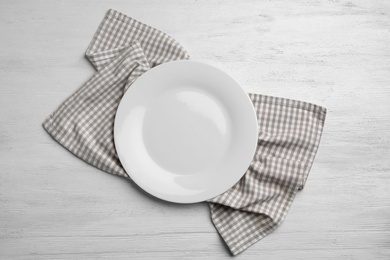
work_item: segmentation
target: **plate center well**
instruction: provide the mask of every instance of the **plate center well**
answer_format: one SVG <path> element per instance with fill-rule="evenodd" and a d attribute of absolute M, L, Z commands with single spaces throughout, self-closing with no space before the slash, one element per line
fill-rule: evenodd
<path fill-rule="evenodd" d="M 231 137 L 230 120 L 225 108 L 221 102 L 215 97 L 209 93 L 192 87 L 183 86 L 171 90 L 153 99 L 145 112 L 142 130 L 143 138 L 147 151 L 152 159 L 162 167 L 169 171 L 179 174 L 202 174 L 206 170 L 210 170 L 222 160 L 229 146 Z"/>

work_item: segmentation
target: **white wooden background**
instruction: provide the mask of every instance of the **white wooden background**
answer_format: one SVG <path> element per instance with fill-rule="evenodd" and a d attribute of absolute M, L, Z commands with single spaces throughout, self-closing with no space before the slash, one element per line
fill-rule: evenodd
<path fill-rule="evenodd" d="M 259 1 L 255 0 L 237 1 L 125 0 L 105 1 L 8 1 L 0 0 L 0 259 L 94 259 L 105 258 L 128 259 L 227 259 L 232 258 L 211 223 L 207 205 L 203 203 L 191 205 L 177 205 L 156 200 L 143 192 L 131 182 L 99 171 L 76 158 L 50 138 L 41 127 L 42 120 L 95 72 L 83 55 L 106 10 L 113 8 L 170 34 L 185 46 L 193 59 L 202 60 L 223 68 L 232 74 L 248 91 L 303 100 L 328 107 L 328 113 L 322 141 L 306 187 L 297 197 L 284 223 L 273 233 L 235 258 L 242 259 L 390 259 L 390 18 L 390 1 L 338 1 Z"/>

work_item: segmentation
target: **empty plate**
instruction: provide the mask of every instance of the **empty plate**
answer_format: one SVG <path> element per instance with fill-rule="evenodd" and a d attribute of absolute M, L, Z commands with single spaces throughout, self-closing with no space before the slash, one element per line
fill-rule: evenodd
<path fill-rule="evenodd" d="M 249 166 L 254 155 L 257 142 L 257 119 L 251 100 L 239 84 L 223 71 L 207 64 L 193 61 L 173 61 L 153 68 L 137 79 L 124 95 L 117 110 L 114 129 L 115 146 L 121 163 L 128 174 L 143 190 L 163 200 L 180 203 L 190 203 L 203 201 L 215 197 L 232 187 L 243 175 Z"/>

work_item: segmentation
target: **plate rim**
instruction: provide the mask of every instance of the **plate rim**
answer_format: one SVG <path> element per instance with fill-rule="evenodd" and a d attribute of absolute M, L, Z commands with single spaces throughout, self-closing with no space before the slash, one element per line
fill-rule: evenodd
<path fill-rule="evenodd" d="M 156 66 L 150 69 L 137 78 L 123 95 L 120 101 L 116 110 L 114 121 L 113 133 L 114 137 L 114 146 L 119 160 L 123 168 L 130 179 L 142 190 L 155 198 L 165 201 L 182 204 L 189 204 L 201 202 L 209 200 L 222 194 L 231 188 L 244 176 L 252 161 L 255 154 L 257 148 L 258 128 L 258 121 L 256 112 L 251 99 L 248 94 L 242 86 L 231 76 L 225 71 L 218 67 L 209 64 L 202 61 L 192 60 L 174 60 Z M 230 78 L 239 88 L 241 92 L 245 95 L 252 108 L 252 118 L 255 123 L 256 135 L 252 136 L 254 144 L 252 147 L 251 158 L 247 164 L 247 166 L 239 176 L 235 182 L 229 186 L 226 190 L 220 191 L 215 195 L 210 195 L 206 198 L 201 198 L 188 200 L 178 199 L 177 200 L 164 198 L 156 195 L 146 186 L 141 184 L 134 179 L 136 179 L 135 175 L 128 172 L 122 162 L 124 159 L 124 155 L 119 151 L 118 140 L 118 119 L 117 115 L 124 103 L 125 97 L 129 92 L 133 85 L 136 84 L 137 80 L 141 78 L 146 74 L 149 74 L 155 68 L 163 66 L 168 66 L 173 63 L 194 64 L 202 66 L 211 67 L 209 68 L 217 70 L 226 76 Z M 186 198 L 184 196 L 180 198 Z"/>

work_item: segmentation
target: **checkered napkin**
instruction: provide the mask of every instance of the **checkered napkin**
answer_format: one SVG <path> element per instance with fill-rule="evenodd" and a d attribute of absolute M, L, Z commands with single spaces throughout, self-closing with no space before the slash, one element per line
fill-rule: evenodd
<path fill-rule="evenodd" d="M 228 191 L 208 201 L 213 223 L 233 255 L 238 254 L 274 230 L 284 219 L 297 191 L 303 188 L 319 144 L 326 113 L 325 108 L 304 102 L 255 94 L 249 94 L 257 113 L 260 129 L 257 148 L 253 161 L 240 181 Z M 116 110 L 124 93 L 139 76 L 149 69 L 164 62 L 181 59 L 189 59 L 188 54 L 174 39 L 159 31 L 114 10 L 109 10 L 102 21 L 87 50 L 86 55 L 97 71 L 93 77 L 71 96 L 43 122 L 43 126 L 52 137 L 71 152 L 88 163 L 106 172 L 129 178 L 119 161 L 114 145 L 113 127 Z"/>

